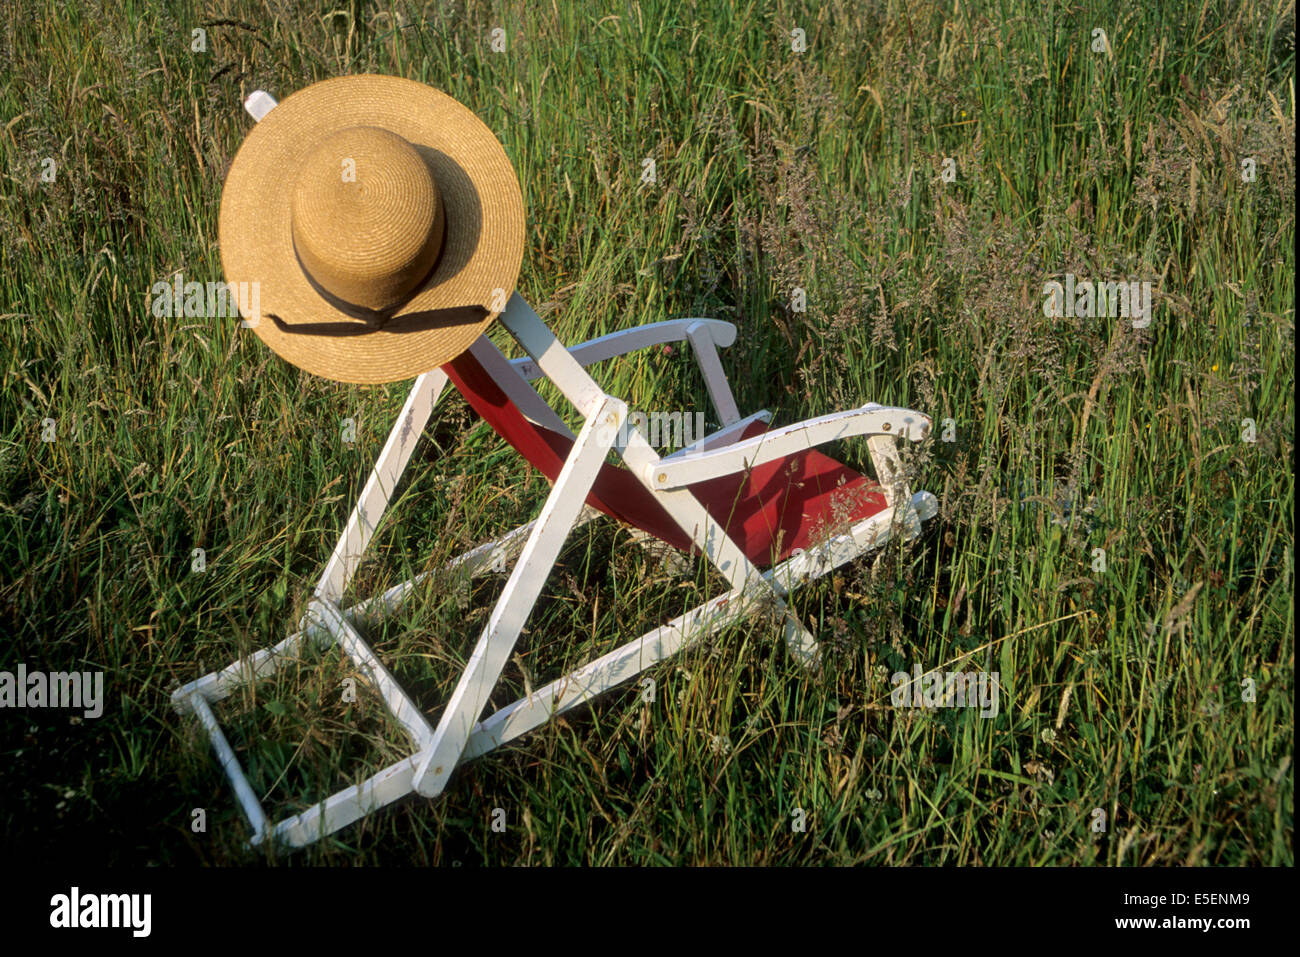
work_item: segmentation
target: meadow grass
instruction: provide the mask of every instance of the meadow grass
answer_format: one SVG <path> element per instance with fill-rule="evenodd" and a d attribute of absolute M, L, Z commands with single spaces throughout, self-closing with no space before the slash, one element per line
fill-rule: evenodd
<path fill-rule="evenodd" d="M 225 3 L 9 1 L 0 14 L 0 153 L 5 179 L 0 237 L 0 669 L 104 670 L 109 703 L 98 720 L 53 710 L 0 712 L 0 832 L 7 855 L 82 856 L 106 863 L 753 864 L 1291 864 L 1293 859 L 1294 637 L 1294 3 L 999 2 Z M 655 670 L 655 701 L 630 685 L 459 771 L 440 800 L 409 800 L 294 856 L 246 851 L 247 826 L 196 722 L 171 712 L 172 689 L 292 631 L 409 385 L 363 388 L 316 379 L 284 363 L 230 318 L 154 318 L 149 291 L 157 281 L 222 279 L 216 225 L 224 174 L 251 122 L 239 104 L 257 87 L 281 98 L 317 79 L 357 72 L 393 73 L 433 85 L 468 104 L 500 138 L 520 177 L 529 227 L 519 288 L 567 344 L 665 317 L 707 316 L 736 322 L 739 341 L 722 356 L 743 412 L 771 408 L 779 425 L 870 401 L 910 406 L 935 418 L 934 439 L 909 456 L 913 486 L 935 492 L 942 510 L 920 539 L 888 548 L 796 593 L 794 608 L 827 649 L 821 676 L 801 672 L 763 620 L 731 628 Z M 443 400 L 353 589 L 360 598 L 532 518 L 549 486 L 453 396 Z M 333 650 L 225 702 L 219 713 L 269 812 L 281 817 L 399 758 L 405 743 L 364 684 L 351 703 L 338 690 L 356 672 Z M 493 703 L 669 619 L 722 590 L 716 574 L 666 565 L 608 519 L 571 537 Z M 394 620 L 368 633 L 382 659 L 435 716 L 505 580 L 499 575 L 462 583 L 436 576 Z M 595 367 L 597 380 L 637 408 L 696 410 L 706 395 L 688 352 L 648 352 Z M 892 708 L 889 675 L 913 666 L 999 672 L 1001 713 Z M 1153 322 L 1044 316 L 1042 285 L 1065 276 L 1151 281 Z M 832 451 L 865 467 L 865 445 L 846 441 Z"/>

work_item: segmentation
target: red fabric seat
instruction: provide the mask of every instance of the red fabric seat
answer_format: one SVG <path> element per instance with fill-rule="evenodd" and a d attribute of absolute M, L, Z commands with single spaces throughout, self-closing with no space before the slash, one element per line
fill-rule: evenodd
<path fill-rule="evenodd" d="M 807 549 L 829 527 L 844 520 L 855 524 L 887 508 L 887 501 L 877 483 L 813 449 L 743 471 L 696 483 L 687 487 L 755 565 L 764 568 L 788 558 L 795 549 Z M 572 439 L 526 419 L 468 350 L 442 368 L 476 412 L 534 466 L 554 483 L 572 447 Z M 602 467 L 586 500 L 591 506 L 683 550 L 692 550 L 692 542 L 635 476 L 625 469 L 607 464 Z M 767 425 L 757 422 L 744 432 L 746 438 L 766 432 Z"/>

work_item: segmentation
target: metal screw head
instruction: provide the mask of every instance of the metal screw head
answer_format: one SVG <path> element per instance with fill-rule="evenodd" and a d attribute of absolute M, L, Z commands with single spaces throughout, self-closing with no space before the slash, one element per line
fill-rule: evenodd
<path fill-rule="evenodd" d="M 887 422 L 883 424 L 883 430 L 887 432 L 891 430 L 891 424 Z"/>
<path fill-rule="evenodd" d="M 667 478 L 666 473 L 660 472 L 657 479 L 660 483 L 666 482 Z"/>

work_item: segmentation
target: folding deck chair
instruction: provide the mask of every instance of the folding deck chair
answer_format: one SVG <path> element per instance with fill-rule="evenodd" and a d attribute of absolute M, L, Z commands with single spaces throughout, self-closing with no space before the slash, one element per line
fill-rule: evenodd
<path fill-rule="evenodd" d="M 412 792 L 433 798 L 443 791 L 453 770 L 657 665 L 681 649 L 766 606 L 779 618 L 787 647 L 798 661 L 812 668 L 819 661 L 817 643 L 785 602 L 796 586 L 826 573 L 897 536 L 914 537 L 938 509 L 931 493 L 909 491 L 897 452 L 898 440 L 922 441 L 930 432 L 931 419 L 915 411 L 872 404 L 772 430 L 767 410 L 741 418 L 716 351 L 735 342 L 736 328 L 723 320 L 677 319 L 619 331 L 567 350 L 517 292 L 499 319 L 528 355 L 508 360 L 485 335 L 442 368 L 418 376 L 294 635 L 174 691 L 175 708 L 195 714 L 205 729 L 253 831 L 252 845 L 269 839 L 295 847 L 311 843 Z M 450 381 L 480 416 L 554 484 L 536 520 L 458 557 L 445 567 L 475 576 L 516 561 L 471 656 L 436 725 L 402 689 L 359 631 L 397 609 L 431 571 L 345 609 L 342 599 L 440 395 Z M 729 583 L 730 590 L 482 718 L 482 712 L 570 531 L 602 513 L 682 550 L 704 555 Z M 326 647 L 336 642 L 370 682 L 412 741 L 413 755 L 289 818 L 271 825 L 212 709 L 244 683 L 264 678 L 298 658 L 308 641 Z M 641 348 L 689 341 L 722 427 L 693 445 L 661 458 L 637 428 L 627 428 L 628 406 L 596 385 L 585 367 Z M 865 436 L 877 481 L 872 480 L 815 451 L 817 445 L 853 436 Z M 529 383 L 545 376 L 585 420 L 576 437 Z M 245 105 L 257 120 L 275 104 L 260 90 Z M 625 467 L 606 464 L 612 451 Z M 822 535 L 834 523 L 846 532 Z"/>

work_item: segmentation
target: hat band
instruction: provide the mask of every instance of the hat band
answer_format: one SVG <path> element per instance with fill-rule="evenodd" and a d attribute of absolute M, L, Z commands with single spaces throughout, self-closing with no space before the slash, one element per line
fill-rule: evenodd
<path fill-rule="evenodd" d="M 417 333 L 445 327 L 480 323 L 489 316 L 489 311 L 482 305 L 466 305 L 424 310 L 385 320 L 382 328 L 389 333 Z M 362 322 L 345 321 L 341 322 L 331 321 L 289 324 L 274 312 L 267 312 L 266 316 L 271 319 L 279 331 L 288 335 L 335 337 L 357 337 L 371 335 L 376 329 Z"/>
<path fill-rule="evenodd" d="M 414 285 L 410 294 L 402 301 L 386 309 L 378 310 L 346 300 L 329 291 L 314 278 L 303 262 L 298 252 L 295 240 L 293 244 L 295 258 L 302 273 L 315 292 L 334 308 L 362 322 L 370 329 L 382 329 L 396 311 L 423 289 L 436 270 L 445 250 L 446 227 L 446 217 L 439 214 L 435 228 L 438 232 L 438 252 L 428 270 Z M 309 334 L 322 334 L 325 326 L 352 326 L 352 323 L 311 323 L 310 328 L 302 330 Z"/>

